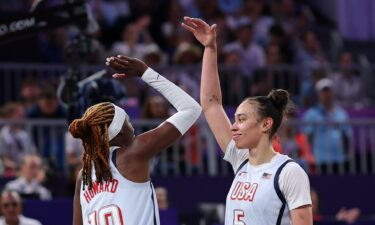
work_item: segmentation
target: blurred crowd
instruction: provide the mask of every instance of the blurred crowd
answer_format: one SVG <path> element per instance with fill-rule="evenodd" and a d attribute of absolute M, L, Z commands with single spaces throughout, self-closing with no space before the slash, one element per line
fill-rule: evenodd
<path fill-rule="evenodd" d="M 89 32 L 90 50 L 82 63 L 88 65 L 104 65 L 106 57 L 121 54 L 141 59 L 188 92 L 194 99 L 199 99 L 200 71 L 203 50 L 190 33 L 181 28 L 180 24 L 184 16 L 198 17 L 218 26 L 218 50 L 221 84 L 224 90 L 223 102 L 226 107 L 236 105 L 247 96 L 264 95 L 274 88 L 283 88 L 291 92 L 294 101 L 300 110 L 287 116 L 286 124 L 282 127 L 274 141 L 274 149 L 294 158 L 309 174 L 332 173 L 345 173 L 349 171 L 349 153 L 354 136 L 347 109 L 361 109 L 374 106 L 374 101 L 368 94 L 363 72 L 357 67 L 358 56 L 336 46 L 329 34 L 337 28 L 303 0 L 145 0 L 141 1 L 121 0 L 88 0 L 89 9 L 100 28 Z M 4 191 L 2 198 L 12 199 L 13 208 L 21 216 L 21 197 L 47 200 L 55 196 L 73 194 L 76 175 L 80 168 L 83 148 L 79 140 L 73 138 L 61 125 L 44 126 L 37 121 L 32 127 L 21 126 L 26 119 L 66 119 L 70 112 L 58 99 L 56 92 L 59 79 L 52 81 L 28 77 L 23 79 L 19 91 L 19 98 L 0 106 L 0 119 L 12 122 L 0 127 L 0 174 Z M 163 120 L 169 117 L 173 111 L 164 98 L 154 92 L 140 81 L 131 79 L 120 82 L 105 78 L 84 87 L 81 102 L 85 107 L 102 99 L 116 101 L 118 105 L 137 110 L 139 119 Z M 74 26 L 66 26 L 0 44 L 1 51 L 8 54 L 0 54 L 0 62 L 67 63 L 66 47 L 78 33 Z M 186 161 L 194 173 L 198 173 L 197 165 L 202 164 L 201 152 L 206 141 L 199 137 L 199 125 L 192 127 L 177 146 L 166 149 L 167 174 L 177 164 L 182 173 L 186 172 Z M 42 10 L 64 3 L 62 0 L 36 1 L 32 0 L 1 0 L 0 5 L 0 20 L 9 16 L 29 11 L 32 6 Z M 360 214 L 356 211 L 339 211 L 336 217 L 355 218 Z M 162 199 L 160 208 L 168 206 L 166 189 L 157 189 Z M 287 122 L 299 118 L 305 126 Z M 163 170 L 156 162 L 155 173 L 163 174 Z M 60 183 L 62 176 L 67 182 Z M 8 207 L 3 201 L 3 210 Z M 181 161 L 173 162 L 176 157 Z"/>

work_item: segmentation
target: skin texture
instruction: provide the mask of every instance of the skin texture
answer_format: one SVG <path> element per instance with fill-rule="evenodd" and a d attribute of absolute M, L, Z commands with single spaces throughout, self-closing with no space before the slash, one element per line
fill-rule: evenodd
<path fill-rule="evenodd" d="M 162 125 L 154 129 L 134 137 L 134 129 L 129 119 L 126 119 L 120 132 L 114 139 L 110 141 L 110 146 L 120 146 L 121 148 L 116 151 L 116 166 L 122 175 L 127 179 L 134 182 L 148 182 L 150 175 L 150 161 L 154 156 L 174 143 L 181 135 L 177 128 L 168 122 L 163 123 Z M 140 60 L 124 56 L 112 57 L 107 60 L 107 65 L 119 72 L 112 76 L 117 79 L 122 79 L 126 77 L 140 77 L 146 70 L 148 66 Z M 77 177 L 74 201 L 74 206 L 73 225 L 82 225 L 82 217 L 80 201 L 81 179 L 81 171 Z"/>
<path fill-rule="evenodd" d="M 235 141 L 237 149 L 244 148 L 249 149 L 249 160 L 252 165 L 257 165 L 269 162 L 276 153 L 273 150 L 271 139 L 269 135 L 273 122 L 272 118 L 259 118 L 257 111 L 257 107 L 256 103 L 246 101 L 240 104 L 237 109 L 235 115 L 235 121 L 232 126 L 223 108 L 221 91 L 218 73 L 216 35 L 216 25 L 209 25 L 201 19 L 196 18 L 184 17 L 184 21 L 181 25 L 187 30 L 191 32 L 196 38 L 205 48 L 203 58 L 202 67 L 201 88 L 200 99 L 202 108 L 207 121 L 219 145 L 224 153 L 231 139 Z M 312 220 L 311 205 L 307 205 L 291 210 L 291 219 L 293 225 L 308 225 L 312 224 Z"/>

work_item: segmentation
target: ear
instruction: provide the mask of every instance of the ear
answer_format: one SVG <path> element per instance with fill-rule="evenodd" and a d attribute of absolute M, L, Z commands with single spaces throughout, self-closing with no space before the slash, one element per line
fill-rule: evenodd
<path fill-rule="evenodd" d="M 264 133 L 268 133 L 271 129 L 273 124 L 273 119 L 271 117 L 267 117 L 263 119 L 262 123 L 261 127 L 262 125 L 262 130 Z"/>

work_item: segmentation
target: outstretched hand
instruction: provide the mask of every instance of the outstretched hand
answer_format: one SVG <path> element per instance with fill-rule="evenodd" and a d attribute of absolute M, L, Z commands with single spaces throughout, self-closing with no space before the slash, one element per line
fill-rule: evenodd
<path fill-rule="evenodd" d="M 119 55 L 116 57 L 111 57 L 106 59 L 106 65 L 117 71 L 118 72 L 113 75 L 114 78 L 121 79 L 127 77 L 133 77 L 137 76 L 140 77 L 147 70 L 148 66 L 142 61 L 138 59 L 129 57 L 127 56 Z"/>
<path fill-rule="evenodd" d="M 187 30 L 194 34 L 194 35 L 199 42 L 205 47 L 212 47 L 216 46 L 216 24 L 214 24 L 210 26 L 205 22 L 202 20 L 198 18 L 184 17 L 184 22 L 180 24 L 183 27 Z"/>

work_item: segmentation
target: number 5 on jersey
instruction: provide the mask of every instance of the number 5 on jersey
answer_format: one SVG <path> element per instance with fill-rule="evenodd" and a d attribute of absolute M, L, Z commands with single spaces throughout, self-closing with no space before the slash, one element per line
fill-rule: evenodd
<path fill-rule="evenodd" d="M 88 220 L 89 224 L 94 225 L 124 225 L 120 208 L 116 205 L 108 205 L 110 206 L 106 206 L 99 209 L 98 212 L 96 211 L 93 212 L 88 215 Z"/>
<path fill-rule="evenodd" d="M 246 223 L 244 221 L 244 216 L 245 218 L 244 211 L 242 210 L 236 209 L 232 212 L 234 213 L 233 216 L 233 225 L 246 225 Z"/>

